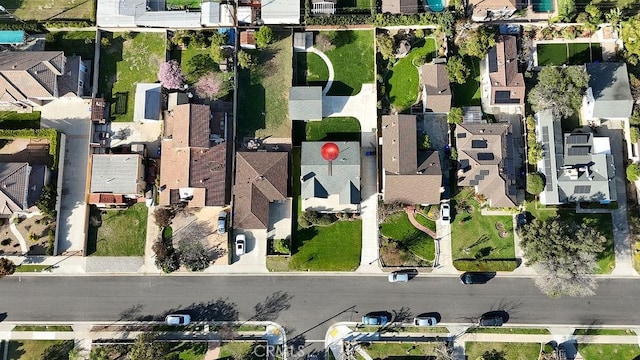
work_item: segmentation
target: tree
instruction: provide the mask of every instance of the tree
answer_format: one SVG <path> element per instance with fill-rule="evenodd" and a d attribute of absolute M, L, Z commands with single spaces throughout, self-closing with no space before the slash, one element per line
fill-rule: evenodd
<path fill-rule="evenodd" d="M 195 92 L 199 97 L 213 100 L 221 98 L 225 96 L 229 93 L 229 84 L 221 77 L 224 75 L 214 72 L 210 72 L 198 80 L 195 85 Z"/>
<path fill-rule="evenodd" d="M 462 57 L 454 55 L 449 58 L 447 62 L 446 67 L 448 75 L 452 82 L 460 84 L 464 84 L 470 72 L 468 68 L 462 58 Z"/>
<path fill-rule="evenodd" d="M 529 194 L 536 195 L 540 194 L 544 189 L 544 180 L 541 174 L 537 172 L 533 172 L 528 174 L 527 179 L 526 189 Z"/>
<path fill-rule="evenodd" d="M 495 34 L 495 29 L 485 26 L 480 26 L 469 32 L 468 37 L 461 46 L 468 55 L 483 59 L 487 54 L 490 48 L 494 47 L 496 45 Z"/>
<path fill-rule="evenodd" d="M 601 23 L 602 21 L 602 12 L 599 6 L 592 3 L 589 3 L 589 4 L 585 6 L 585 12 L 590 15 L 589 16 L 589 22 L 592 24 L 597 25 Z"/>
<path fill-rule="evenodd" d="M 136 339 L 129 352 L 129 359 L 134 360 L 152 360 L 163 359 L 169 352 L 169 343 L 167 342 L 157 341 L 157 338 L 153 335 L 149 333 L 144 333 L 139 335 Z"/>
<path fill-rule="evenodd" d="M 529 92 L 529 101 L 535 113 L 551 108 L 555 117 L 571 117 L 581 106 L 584 92 L 588 84 L 589 77 L 584 67 L 574 66 L 558 67 L 546 66 L 539 72 L 538 81 L 534 88 Z M 557 95 L 562 93 L 562 97 Z"/>
<path fill-rule="evenodd" d="M 626 175 L 627 179 L 631 182 L 634 182 L 640 179 L 640 166 L 637 164 L 633 163 L 629 165 L 628 165 L 626 169 Z"/>
<path fill-rule="evenodd" d="M 168 89 L 178 89 L 182 88 L 186 80 L 179 63 L 175 60 L 171 60 L 161 64 L 158 73 L 158 79 L 162 85 L 164 87 Z"/>
<path fill-rule="evenodd" d="M 634 66 L 638 64 L 638 59 L 640 55 L 640 14 L 630 18 L 625 22 L 622 23 L 622 27 L 621 32 L 622 38 L 626 52 L 625 54 L 628 61 Z"/>
<path fill-rule="evenodd" d="M 55 211 L 57 194 L 55 184 L 51 184 L 42 188 L 41 194 L 36 204 L 37 207 L 43 215 L 52 218 L 56 218 L 56 209 Z"/>
<path fill-rule="evenodd" d="M 178 244 L 178 248 L 181 263 L 191 271 L 201 271 L 207 268 L 210 263 L 208 255 L 206 250 L 200 241 L 196 241 L 188 239 L 183 239 Z"/>
<path fill-rule="evenodd" d="M 558 0 L 558 16 L 562 18 L 565 22 L 571 22 L 573 19 L 575 15 L 576 9 L 575 4 L 575 0 Z"/>
<path fill-rule="evenodd" d="M 422 134 L 418 136 L 418 148 L 421 150 L 427 150 L 432 148 L 431 142 L 430 141 L 430 137 L 426 134 Z"/>
<path fill-rule="evenodd" d="M 109 352 L 106 347 L 93 345 L 89 354 L 89 360 L 110 360 L 111 358 Z"/>
<path fill-rule="evenodd" d="M 214 60 L 209 54 L 197 54 L 187 61 L 189 72 L 188 76 L 190 81 L 195 81 L 202 76 L 208 72 L 216 70 L 217 68 L 216 62 Z"/>
<path fill-rule="evenodd" d="M 42 354 L 42 359 L 51 360 L 70 360 L 70 352 L 72 352 L 74 348 L 75 344 L 73 340 L 67 340 L 59 343 L 52 344 L 46 348 Z"/>
<path fill-rule="evenodd" d="M 451 148 L 450 159 L 454 161 L 457 161 L 458 157 L 457 149 L 455 148 Z"/>
<path fill-rule="evenodd" d="M 237 54 L 237 58 L 238 66 L 242 69 L 249 69 L 253 67 L 255 63 L 254 56 L 249 53 L 243 50 L 239 50 Z"/>
<path fill-rule="evenodd" d="M 263 48 L 270 44 L 273 40 L 274 36 L 273 32 L 271 28 L 267 26 L 261 26 L 259 30 L 255 33 L 255 37 L 256 45 L 261 48 Z"/>
<path fill-rule="evenodd" d="M 393 38 L 387 33 L 385 32 L 377 35 L 376 38 L 376 42 L 377 50 L 381 55 L 384 60 L 387 60 L 395 57 L 395 47 Z"/>
<path fill-rule="evenodd" d="M 217 63 L 221 63 L 226 56 L 228 51 L 224 50 L 223 46 L 227 43 L 228 39 L 226 33 L 219 33 L 215 32 L 210 38 L 211 43 L 210 48 L 210 54 L 213 60 Z"/>
<path fill-rule="evenodd" d="M 608 23 L 610 23 L 614 30 L 619 30 L 620 24 L 622 17 L 622 12 L 620 8 L 616 7 L 611 9 L 610 10 L 609 12 L 605 14 L 605 18 Z"/>
<path fill-rule="evenodd" d="M 154 219 L 156 223 L 159 227 L 165 227 L 169 225 L 175 215 L 174 211 L 170 208 L 166 207 L 159 207 L 155 209 L 154 214 Z"/>
<path fill-rule="evenodd" d="M 452 107 L 449 112 L 447 117 L 448 123 L 453 124 L 461 124 L 463 120 L 463 113 L 462 108 L 456 107 Z"/>
<path fill-rule="evenodd" d="M 572 296 L 588 296 L 593 294 L 597 285 L 593 277 L 595 270 L 595 259 L 597 254 L 604 250 L 606 239 L 597 229 L 594 220 L 586 219 L 581 223 L 556 217 L 546 221 L 534 220 L 520 229 L 521 244 L 528 265 L 532 265 L 542 276 L 535 281 L 540 290 L 551 297 Z"/>
<path fill-rule="evenodd" d="M 0 258 L 0 278 L 4 277 L 8 275 L 12 275 L 15 272 L 16 266 L 12 261 L 6 258 Z"/>

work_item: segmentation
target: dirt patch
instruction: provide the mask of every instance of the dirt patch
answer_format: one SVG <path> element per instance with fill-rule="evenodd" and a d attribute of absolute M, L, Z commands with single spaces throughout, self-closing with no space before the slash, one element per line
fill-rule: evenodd
<path fill-rule="evenodd" d="M 209 250 L 209 257 L 213 261 L 212 265 L 227 265 L 227 256 L 228 247 L 227 238 L 228 234 L 219 234 L 216 229 L 217 217 L 222 208 L 218 207 L 206 207 L 204 208 L 187 208 L 177 213 L 171 224 L 173 232 L 172 240 L 175 248 L 178 248 L 178 242 L 182 239 L 189 239 L 201 241 L 205 247 Z"/>
<path fill-rule="evenodd" d="M 34 216 L 26 219 L 22 219 L 16 226 L 19 232 L 26 241 L 30 256 L 31 255 L 46 255 L 46 251 L 48 239 L 49 230 L 55 231 L 54 230 L 55 223 L 50 223 L 46 217 L 42 216 Z"/>
<path fill-rule="evenodd" d="M 0 254 L 5 255 L 18 255 L 22 254 L 22 253 L 18 239 L 12 234 L 9 227 L 9 223 L 8 219 L 0 219 Z"/>

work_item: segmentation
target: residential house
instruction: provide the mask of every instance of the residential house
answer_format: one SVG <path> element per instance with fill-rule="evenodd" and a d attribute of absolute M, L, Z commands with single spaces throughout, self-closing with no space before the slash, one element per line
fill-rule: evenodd
<path fill-rule="evenodd" d="M 301 205 L 303 211 L 338 212 L 359 212 L 360 198 L 360 173 L 361 169 L 360 146 L 358 142 L 301 142 Z"/>
<path fill-rule="evenodd" d="M 298 0 L 261 0 L 261 11 L 260 15 L 262 22 L 266 25 L 291 24 L 300 24 L 301 10 L 301 2 Z"/>
<path fill-rule="evenodd" d="M 417 0 L 382 0 L 382 13 L 401 14 L 414 14 L 418 13 L 421 7 L 419 5 Z"/>
<path fill-rule="evenodd" d="M 311 13 L 315 15 L 321 14 L 328 15 L 335 14 L 336 8 L 337 0 L 311 0 L 312 5 L 311 9 Z"/>
<path fill-rule="evenodd" d="M 417 145 L 418 137 L 416 115 L 387 115 L 382 117 L 382 183 L 384 203 L 390 203 L 399 202 L 405 204 L 436 204 L 440 202 L 440 195 L 442 187 L 442 172 L 438 151 L 419 150 Z"/>
<path fill-rule="evenodd" d="M 551 109 L 536 114 L 536 132 L 537 140 L 542 143 L 543 151 L 543 158 L 537 162 L 538 171 L 545 176 L 545 189 L 539 196 L 541 203 L 546 205 L 561 204 L 575 202 L 591 202 L 608 203 L 617 199 L 614 159 L 611 153 L 611 146 L 609 138 L 596 136 L 591 132 L 571 133 L 562 133 L 561 123 L 560 119 L 554 119 Z"/>
<path fill-rule="evenodd" d="M 7 51 L 0 54 L 0 105 L 36 106 L 60 97 L 83 96 L 86 83 L 88 70 L 79 56 L 66 57 L 62 51 Z"/>
<path fill-rule="evenodd" d="M 49 181 L 49 173 L 46 165 L 31 165 L 26 162 L 0 163 L 0 217 L 8 218 L 15 213 L 30 213 L 38 211 L 36 204 L 40 197 L 43 187 L 47 185 Z"/>
<path fill-rule="evenodd" d="M 322 87 L 316 86 L 294 86 L 290 88 L 289 101 L 289 116 L 291 120 L 301 120 L 305 121 L 314 120 L 322 120 Z"/>
<path fill-rule="evenodd" d="M 490 109 L 485 109 L 486 112 L 495 113 L 524 114 L 525 86 L 523 74 L 519 72 L 518 65 L 518 58 L 516 37 L 509 35 L 500 35 L 497 40 L 496 46 L 489 50 L 486 60 L 486 74 L 488 74 L 488 79 L 490 95 Z"/>
<path fill-rule="evenodd" d="M 185 203 L 190 207 L 221 206 L 227 202 L 226 185 L 226 161 L 227 151 L 226 142 L 218 140 L 224 137 L 224 129 L 220 129 L 220 122 L 212 119 L 210 107 L 206 105 L 192 104 L 182 104 L 174 107 L 172 111 L 166 116 L 162 146 L 159 201 L 160 205 L 170 205 Z"/>
<path fill-rule="evenodd" d="M 452 95 L 450 85 L 450 80 L 446 68 L 446 64 L 442 63 L 432 63 L 430 64 L 425 64 L 421 66 L 421 78 L 422 94 L 423 112 L 446 113 L 450 111 L 452 99 Z"/>
<path fill-rule="evenodd" d="M 465 123 L 456 125 L 455 134 L 458 156 L 458 186 L 473 186 L 476 193 L 485 197 L 491 207 L 515 207 L 518 203 L 516 185 L 517 168 L 514 157 L 515 153 L 513 137 L 510 123 Z"/>
<path fill-rule="evenodd" d="M 107 207 L 120 206 L 129 202 L 134 202 L 143 197 L 146 185 L 144 178 L 145 174 L 144 157 L 139 154 L 115 154 L 93 154 L 91 161 L 91 174 L 89 203 L 97 205 L 99 207 Z"/>
<path fill-rule="evenodd" d="M 470 0 L 470 6 L 472 10 L 472 21 L 488 21 L 506 19 L 512 16 L 517 9 L 515 0 Z"/>
<path fill-rule="evenodd" d="M 582 116 L 584 120 L 598 123 L 602 120 L 626 120 L 631 116 L 634 102 L 631 92 L 628 72 L 626 63 L 618 63 L 603 62 L 599 63 L 592 63 L 584 65 L 589 76 L 589 81 L 587 90 L 583 99 L 582 110 Z"/>
<path fill-rule="evenodd" d="M 289 153 L 282 151 L 238 151 L 236 155 L 236 174 L 233 192 L 234 198 L 233 223 L 235 228 L 245 230 L 249 229 L 254 230 L 254 235 L 259 230 L 275 230 L 273 235 L 279 238 L 285 238 L 291 235 L 291 219 L 292 203 L 289 194 Z"/>
<path fill-rule="evenodd" d="M 161 117 L 162 104 L 161 83 L 137 83 L 136 87 L 134 107 L 134 121 L 142 122 L 143 121 L 159 121 Z"/>

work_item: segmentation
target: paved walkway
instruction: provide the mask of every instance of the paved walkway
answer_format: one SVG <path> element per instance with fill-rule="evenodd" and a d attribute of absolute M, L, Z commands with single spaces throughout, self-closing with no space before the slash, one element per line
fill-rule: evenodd
<path fill-rule="evenodd" d="M 415 218 L 416 214 L 415 207 L 413 206 L 406 206 L 405 211 L 408 216 L 409 220 L 414 227 L 423 232 L 427 234 L 434 239 L 438 238 L 437 237 L 436 233 L 430 229 L 420 224 Z M 423 215 L 419 215 L 417 216 L 421 216 Z"/>
<path fill-rule="evenodd" d="M 204 360 L 216 360 L 219 358 L 220 350 L 220 342 L 218 341 L 208 342 L 208 349 L 205 355 Z"/>
<path fill-rule="evenodd" d="M 27 254 L 29 250 L 29 249 L 25 240 L 21 233 L 18 230 L 16 226 L 13 222 L 14 216 L 9 219 L 10 224 L 9 227 L 12 234 L 18 239 L 22 253 Z"/>
<path fill-rule="evenodd" d="M 329 74 L 327 82 L 323 90 L 323 95 L 326 96 L 332 85 L 334 80 L 334 71 L 331 60 L 323 52 L 318 49 L 314 47 L 310 47 L 306 49 L 306 52 L 310 52 L 315 54 L 319 56 L 325 63 L 328 69 Z M 300 51 L 295 48 L 293 49 L 296 51 Z"/>

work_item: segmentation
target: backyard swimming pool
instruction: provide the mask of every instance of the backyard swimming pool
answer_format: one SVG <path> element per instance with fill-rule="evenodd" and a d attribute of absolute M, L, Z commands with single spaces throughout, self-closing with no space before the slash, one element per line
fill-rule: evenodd
<path fill-rule="evenodd" d="M 445 1 L 447 0 L 422 0 L 423 6 L 425 10 L 429 10 L 435 12 L 439 12 L 445 9 Z M 553 0 L 548 0 L 551 1 Z"/>
<path fill-rule="evenodd" d="M 532 0 L 532 5 L 535 12 L 545 13 L 549 13 L 554 11 L 554 9 L 553 0 Z"/>

